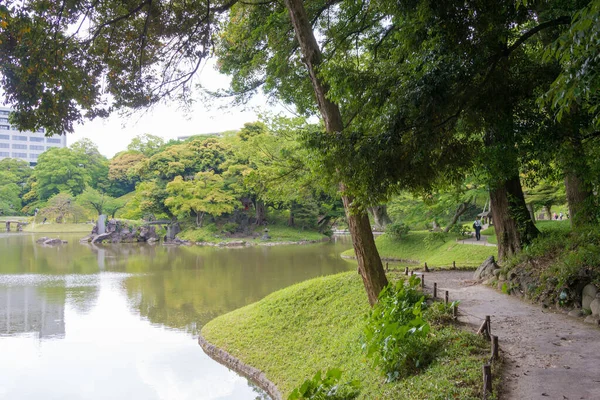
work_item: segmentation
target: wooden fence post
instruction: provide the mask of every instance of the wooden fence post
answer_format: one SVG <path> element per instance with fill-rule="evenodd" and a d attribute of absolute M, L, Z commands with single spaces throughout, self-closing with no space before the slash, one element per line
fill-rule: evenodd
<path fill-rule="evenodd" d="M 457 262 L 453 261 L 453 269 L 456 269 L 456 263 Z"/>
<path fill-rule="evenodd" d="M 492 335 L 491 337 L 492 341 L 491 354 L 491 359 L 493 360 L 497 360 L 498 358 L 498 349 L 499 351 L 498 344 L 498 336 Z"/>
<path fill-rule="evenodd" d="M 424 264 L 424 270 L 425 272 L 429 272 L 428 266 L 426 262 Z"/>
<path fill-rule="evenodd" d="M 404 274 L 407 275 L 409 274 L 409 270 L 408 267 L 405 267 L 405 269 Z"/>
<path fill-rule="evenodd" d="M 447 306 L 449 302 L 449 292 L 446 290 L 445 292 L 444 301 Z"/>
<path fill-rule="evenodd" d="M 421 287 L 423 290 L 425 286 L 424 281 L 424 274 L 422 274 L 421 277 Z"/>
<path fill-rule="evenodd" d="M 452 309 L 453 315 L 453 319 L 456 320 L 458 315 L 458 309 L 457 311 L 458 305 L 456 304 L 455 303 Z"/>
<path fill-rule="evenodd" d="M 437 283 L 434 282 L 433 287 L 433 297 L 434 299 L 437 298 Z"/>
<path fill-rule="evenodd" d="M 487 394 L 492 394 L 492 379 L 491 368 L 490 364 L 485 364 L 483 367 L 483 393 L 484 399 L 487 398 Z"/>

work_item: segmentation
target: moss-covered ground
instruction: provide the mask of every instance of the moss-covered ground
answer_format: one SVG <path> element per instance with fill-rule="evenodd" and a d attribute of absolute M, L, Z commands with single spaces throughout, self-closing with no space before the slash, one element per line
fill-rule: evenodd
<path fill-rule="evenodd" d="M 434 235 L 426 231 L 412 231 L 400 239 L 393 238 L 386 234 L 376 238 L 376 243 L 380 256 L 385 259 L 412 260 L 421 265 L 427 261 L 428 266 L 441 267 L 451 266 L 454 260 L 458 267 L 477 267 L 490 255 L 496 256 L 497 252 L 496 247 L 461 244 L 457 243 L 458 235 L 454 234 L 438 234 Z M 343 256 L 354 256 L 354 250 L 343 252 Z"/>
<path fill-rule="evenodd" d="M 479 337 L 451 326 L 436 326 L 428 338 L 436 353 L 435 361 L 425 370 L 418 374 L 392 383 L 385 383 L 381 375 L 371 364 L 361 349 L 361 339 L 369 307 L 362 283 L 357 273 L 353 272 L 310 280 L 276 292 L 258 302 L 219 317 L 207 324 L 202 331 L 203 336 L 210 342 L 224 349 L 245 362 L 265 372 L 266 376 L 276 384 L 286 398 L 292 390 L 314 375 L 316 371 L 335 367 L 344 370 L 342 381 L 361 380 L 361 387 L 358 399 L 481 399 L 481 367 L 489 354 L 489 344 Z"/>

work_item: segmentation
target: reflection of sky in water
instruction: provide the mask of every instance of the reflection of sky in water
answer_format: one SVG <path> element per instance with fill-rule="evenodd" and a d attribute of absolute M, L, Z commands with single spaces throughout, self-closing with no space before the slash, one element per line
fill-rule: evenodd
<path fill-rule="evenodd" d="M 253 399 L 256 395 L 244 379 L 209 359 L 189 335 L 155 326 L 131 313 L 120 285 L 126 274 L 103 274 L 89 277 L 65 276 L 61 285 L 78 289 L 92 283 L 99 286 L 95 306 L 82 312 L 68 296 L 62 305 L 59 298 L 49 298 L 47 304 L 64 308 L 64 320 L 67 335 L 56 336 L 54 340 L 40 340 L 36 334 L 22 334 L 12 337 L 0 336 L 0 398 L 15 399 L 188 399 Z M 10 288 L 15 294 L 17 289 L 33 287 L 25 284 L 36 285 L 60 284 L 61 279 L 39 276 L 43 284 L 33 277 L 12 278 L 10 284 L 1 277 L 0 310 L 6 314 L 6 294 Z"/>

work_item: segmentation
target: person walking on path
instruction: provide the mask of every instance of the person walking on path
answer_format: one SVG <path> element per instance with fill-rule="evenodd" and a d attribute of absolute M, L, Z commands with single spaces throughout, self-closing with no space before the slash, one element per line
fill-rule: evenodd
<path fill-rule="evenodd" d="M 481 233 L 482 226 L 481 221 L 479 215 L 474 222 L 473 225 L 474 230 L 475 228 L 476 240 L 479 241 L 481 237 L 480 231 Z"/>

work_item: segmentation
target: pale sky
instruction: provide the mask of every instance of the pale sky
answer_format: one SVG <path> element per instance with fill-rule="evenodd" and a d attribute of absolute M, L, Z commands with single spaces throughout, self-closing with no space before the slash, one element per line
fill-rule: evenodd
<path fill-rule="evenodd" d="M 227 107 L 228 103 L 224 100 L 220 100 L 220 105 L 226 108 L 220 107 L 216 100 L 210 107 L 199 102 L 195 104 L 191 112 L 187 113 L 175 103 L 158 105 L 149 110 L 138 112 L 130 118 L 123 118 L 116 114 L 106 119 L 99 119 L 75 126 L 75 133 L 67 135 L 67 146 L 82 138 L 89 138 L 97 145 L 101 153 L 110 158 L 116 153 L 125 149 L 133 137 L 146 133 L 160 136 L 166 139 L 205 133 L 212 133 L 240 129 L 244 123 L 256 121 L 258 112 L 269 111 L 291 115 L 282 105 L 275 106 L 267 104 L 266 98 L 262 95 L 257 95 L 244 107 Z M 209 60 L 195 81 L 210 90 L 229 87 L 229 78 L 218 73 L 214 68 L 214 60 Z"/>

